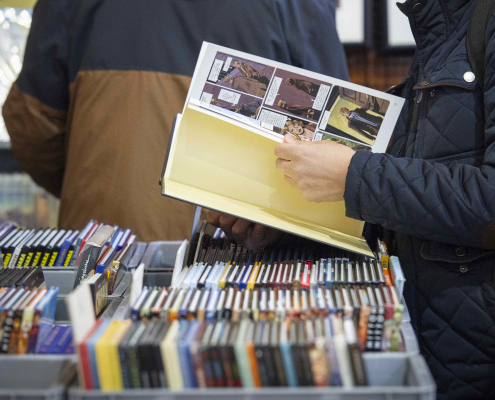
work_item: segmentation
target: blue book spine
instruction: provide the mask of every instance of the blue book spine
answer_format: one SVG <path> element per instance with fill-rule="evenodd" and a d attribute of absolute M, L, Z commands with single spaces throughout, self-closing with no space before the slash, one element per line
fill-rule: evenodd
<path fill-rule="evenodd" d="M 254 264 L 250 264 L 252 265 L 249 265 L 242 278 L 241 279 L 239 288 L 242 290 L 247 288 L 248 281 L 252 271 Z"/>
<path fill-rule="evenodd" d="M 91 364 L 91 371 L 93 379 L 93 389 L 100 389 L 100 387 L 97 367 L 95 349 L 95 345 L 102 335 L 106 330 L 111 321 L 112 320 L 108 319 L 103 322 L 98 328 L 96 332 L 88 342 L 87 344 L 90 364 Z"/>
<path fill-rule="evenodd" d="M 290 344 L 288 342 L 280 344 L 280 348 L 282 356 L 283 363 L 286 374 L 287 382 L 288 387 L 298 387 L 298 382 L 294 364 L 291 352 Z"/>

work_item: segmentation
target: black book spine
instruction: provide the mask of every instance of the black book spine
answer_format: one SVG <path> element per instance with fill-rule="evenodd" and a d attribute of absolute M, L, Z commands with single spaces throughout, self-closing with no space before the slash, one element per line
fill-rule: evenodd
<path fill-rule="evenodd" d="M 130 383 L 132 388 L 141 388 L 140 368 L 137 351 L 137 347 L 127 346 L 126 350 L 128 363 L 130 370 Z"/>
<path fill-rule="evenodd" d="M 16 266 L 20 267 L 24 265 L 26 258 L 32 246 L 30 246 L 24 245 L 22 249 L 16 264 Z"/>
<path fill-rule="evenodd" d="M 264 352 L 264 347 L 260 345 L 255 345 L 255 353 L 258 363 L 258 367 L 263 387 L 268 387 L 269 385 L 269 381 L 267 375 L 267 368 L 266 368 Z"/>
<path fill-rule="evenodd" d="M 363 386 L 367 385 L 367 380 L 366 373 L 363 361 L 361 352 L 358 344 L 356 343 L 348 346 L 353 373 L 354 381 L 357 386 Z"/>
<path fill-rule="evenodd" d="M 0 345 L 0 353 L 4 354 L 8 352 L 11 334 L 13 328 L 14 316 L 15 311 L 13 309 L 9 309 L 7 312 L 6 318 L 3 325 L 3 334 L 2 339 Z"/>
<path fill-rule="evenodd" d="M 84 250 L 81 256 L 80 263 L 78 267 L 76 278 L 74 284 L 74 289 L 85 279 L 86 279 L 91 271 L 94 270 L 99 254 L 101 248 L 98 246 L 88 246 Z"/>
<path fill-rule="evenodd" d="M 150 361 L 147 356 L 148 356 L 147 352 L 144 345 L 139 345 L 137 349 L 138 361 L 140 368 L 141 388 L 151 388 L 150 373 L 149 374 Z"/>
<path fill-rule="evenodd" d="M 75 249 L 75 240 L 70 246 L 68 250 L 67 254 L 62 264 L 64 266 L 70 266 L 70 263 L 72 259 Z"/>
<path fill-rule="evenodd" d="M 52 246 L 48 246 L 45 251 L 42 257 L 39 265 L 43 267 L 49 266 L 48 265 L 49 261 L 54 249 L 53 248 Z"/>
<path fill-rule="evenodd" d="M 229 352 L 226 346 L 222 346 L 224 347 L 220 347 L 220 353 L 225 374 L 225 386 L 230 387 L 234 387 L 234 380 L 230 362 L 230 357 Z"/>
<path fill-rule="evenodd" d="M 287 383 L 283 361 L 280 349 L 278 346 L 272 346 L 271 349 L 275 366 L 276 375 L 277 379 L 277 385 L 279 386 L 283 386 L 283 387 L 287 386 Z"/>
<path fill-rule="evenodd" d="M 167 384 L 166 375 L 159 345 L 159 342 L 158 344 L 152 345 L 152 347 L 151 351 L 154 358 L 155 365 L 157 368 L 158 381 L 159 383 L 158 387 L 165 388 L 167 387 Z"/>
<path fill-rule="evenodd" d="M 124 388 L 127 389 L 131 388 L 130 381 L 130 371 L 128 367 L 128 361 L 126 357 L 126 354 L 124 346 L 120 345 L 119 344 L 118 349 L 120 362 Z"/>
<path fill-rule="evenodd" d="M 147 354 L 149 375 L 150 377 L 150 383 L 152 388 L 158 388 L 161 386 L 159 376 L 159 371 L 158 366 L 156 362 L 156 358 L 154 357 L 152 344 L 148 344 L 145 346 L 145 350 Z"/>
<path fill-rule="evenodd" d="M 268 385 L 269 387 L 277 386 L 277 379 L 275 371 L 275 366 L 272 352 L 270 346 L 263 346 L 263 355 L 267 377 Z M 267 329 L 267 327 L 264 328 Z"/>

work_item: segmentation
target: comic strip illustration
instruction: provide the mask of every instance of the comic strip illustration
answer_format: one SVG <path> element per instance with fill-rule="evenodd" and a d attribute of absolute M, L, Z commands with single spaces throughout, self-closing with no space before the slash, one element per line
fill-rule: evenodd
<path fill-rule="evenodd" d="M 291 115 L 297 117 L 313 121 L 318 122 L 322 113 L 324 106 L 332 85 L 328 83 L 280 69 L 276 69 L 269 91 L 266 97 L 264 106 L 273 110 Z"/>
<path fill-rule="evenodd" d="M 200 100 L 205 103 L 251 118 L 255 119 L 262 104 L 262 99 L 237 92 L 218 86 L 206 83 Z"/>
<path fill-rule="evenodd" d="M 268 129 L 283 136 L 290 134 L 297 140 L 308 141 L 312 141 L 316 131 L 317 125 L 312 122 L 302 120 L 279 113 L 263 108 L 262 108 L 259 114 L 259 118 L 260 126 L 266 129 Z"/>
<path fill-rule="evenodd" d="M 365 151 L 371 151 L 371 147 L 358 142 L 343 138 L 335 135 L 320 131 L 319 131 L 313 136 L 313 141 L 318 141 L 322 140 L 340 144 L 342 144 L 356 151 L 364 150 Z"/>
<path fill-rule="evenodd" d="M 254 96 L 262 98 L 265 96 L 267 90 L 275 68 L 248 60 L 218 52 L 215 57 L 213 64 L 209 73 L 207 81 L 228 88 Z"/>
<path fill-rule="evenodd" d="M 359 141 L 368 145 L 373 145 L 380 130 L 385 115 L 390 103 L 389 101 L 360 92 L 343 87 L 335 86 L 332 90 L 322 119 L 320 123 L 319 127 L 329 133 L 346 138 Z"/>

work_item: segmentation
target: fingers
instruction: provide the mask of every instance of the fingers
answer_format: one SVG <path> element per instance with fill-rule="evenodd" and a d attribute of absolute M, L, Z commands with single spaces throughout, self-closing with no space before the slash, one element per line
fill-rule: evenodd
<path fill-rule="evenodd" d="M 237 222 L 238 218 L 227 214 L 222 214 L 219 219 L 219 225 L 226 235 L 232 238 L 233 236 L 232 229 L 235 223 Z"/>
<path fill-rule="evenodd" d="M 286 175 L 284 175 L 284 180 L 290 185 L 294 187 L 297 187 L 297 185 L 295 181 L 290 176 Z"/>
<path fill-rule="evenodd" d="M 239 243 L 244 244 L 246 241 L 249 235 L 251 222 L 246 220 L 240 219 L 238 219 L 232 227 L 232 237 Z"/>
<path fill-rule="evenodd" d="M 221 226 L 220 225 L 219 222 L 220 216 L 221 218 L 222 213 L 215 211 L 212 210 L 208 210 L 207 217 L 207 222 L 217 227 Z"/>
<path fill-rule="evenodd" d="M 283 160 L 285 159 L 278 158 L 276 161 L 276 168 L 283 172 L 284 174 L 288 175 L 292 175 L 291 166 L 291 161 Z"/>
<path fill-rule="evenodd" d="M 275 155 L 279 158 L 291 161 L 297 154 L 298 150 L 300 150 L 299 146 L 303 145 L 303 142 L 288 138 L 292 135 L 285 135 L 284 139 L 284 143 L 279 144 L 275 148 Z"/>

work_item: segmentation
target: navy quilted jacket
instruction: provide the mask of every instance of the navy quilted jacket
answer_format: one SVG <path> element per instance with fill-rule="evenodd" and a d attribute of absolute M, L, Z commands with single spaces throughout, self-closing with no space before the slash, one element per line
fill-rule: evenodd
<path fill-rule="evenodd" d="M 390 92 L 407 99 L 387 153 L 373 154 L 363 151 L 357 152 L 352 159 L 346 182 L 345 200 L 347 216 L 380 225 L 384 229 L 391 251 L 400 257 L 407 281 L 405 296 L 421 347 L 437 383 L 439 399 L 495 399 L 495 291 L 494 284 L 495 242 L 495 18 L 491 18 L 486 34 L 485 92 L 478 86 L 467 59 L 465 39 L 469 20 L 476 0 L 408 0 L 399 7 L 408 16 L 417 44 L 417 53 L 408 78 Z"/>

